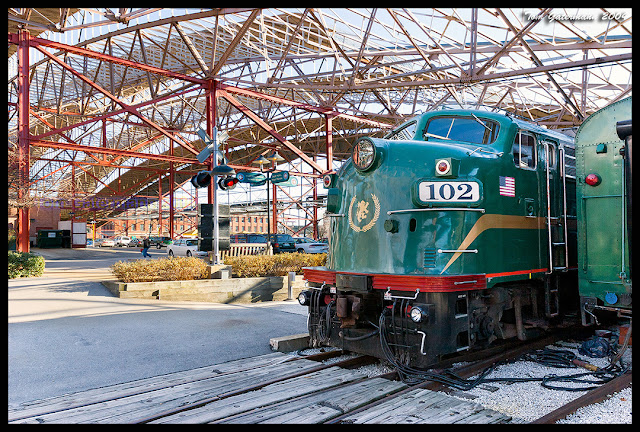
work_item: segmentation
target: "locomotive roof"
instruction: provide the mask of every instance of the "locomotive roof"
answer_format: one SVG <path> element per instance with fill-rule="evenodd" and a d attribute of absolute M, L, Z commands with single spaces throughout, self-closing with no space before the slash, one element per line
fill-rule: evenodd
<path fill-rule="evenodd" d="M 524 120 L 516 118 L 512 118 L 513 122 L 517 124 L 519 128 L 526 129 L 535 133 L 539 134 L 543 134 L 556 139 L 566 145 L 568 144 L 573 145 L 574 139 L 569 136 L 556 131 L 547 129 L 541 126 L 531 122 Z"/>
<path fill-rule="evenodd" d="M 498 120 L 501 119 L 509 119 L 520 128 L 539 134 L 546 135 L 561 142 L 565 145 L 569 145 L 573 146 L 574 142 L 573 137 L 561 133 L 553 130 L 547 129 L 537 124 L 512 115 L 508 115 L 504 113 L 470 109 L 442 109 L 440 110 L 430 111 L 421 115 L 420 117 L 427 115 L 467 115 L 473 114 L 479 116 L 490 119 Z"/>

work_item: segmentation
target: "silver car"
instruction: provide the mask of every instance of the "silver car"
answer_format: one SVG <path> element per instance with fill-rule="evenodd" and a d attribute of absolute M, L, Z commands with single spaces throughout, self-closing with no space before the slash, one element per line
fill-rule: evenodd
<path fill-rule="evenodd" d="M 323 242 L 318 241 L 304 237 L 300 238 L 295 238 L 295 247 L 297 252 L 302 253 L 324 253 L 328 252 L 328 244 Z"/>
<path fill-rule="evenodd" d="M 167 246 L 167 253 L 169 257 L 178 256 L 185 256 L 189 257 L 193 256 L 202 257 L 207 257 L 208 253 L 205 251 L 198 251 L 198 239 L 177 239 Z"/>

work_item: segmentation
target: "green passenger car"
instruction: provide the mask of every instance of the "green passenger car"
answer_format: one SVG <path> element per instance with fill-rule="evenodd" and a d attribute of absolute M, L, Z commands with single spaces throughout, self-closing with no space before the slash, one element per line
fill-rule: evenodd
<path fill-rule="evenodd" d="M 581 125 L 576 135 L 577 184 L 578 248 L 578 271 L 583 325 L 597 321 L 596 315 L 608 310 L 630 315 L 632 289 L 631 274 L 630 207 L 628 203 L 631 193 L 630 187 L 631 183 L 630 173 L 625 175 L 625 163 L 628 159 L 630 168 L 631 122 L 632 101 L 630 97 L 607 106 L 592 115 Z M 625 124 L 629 143 L 617 131 L 617 124 Z"/>
<path fill-rule="evenodd" d="M 298 300 L 309 307 L 309 329 L 312 340 L 421 367 L 435 363 L 442 355 L 492 343 L 494 339 L 516 336 L 524 340 L 531 325 L 556 321 L 566 309 L 578 307 L 575 287 L 576 245 L 575 160 L 573 138 L 509 115 L 494 112 L 461 109 L 430 111 L 404 123 L 382 138 L 363 137 L 354 143 L 351 156 L 335 174 L 328 175 L 323 181 L 328 189 L 327 215 L 331 220 L 330 250 L 326 267 L 307 268 L 304 275 L 310 287 Z M 389 344 L 389 337 L 403 339 Z"/>

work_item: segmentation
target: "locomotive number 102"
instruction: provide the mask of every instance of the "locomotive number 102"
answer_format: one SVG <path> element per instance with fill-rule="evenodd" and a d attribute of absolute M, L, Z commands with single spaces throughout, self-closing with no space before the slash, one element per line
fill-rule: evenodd
<path fill-rule="evenodd" d="M 419 200 L 426 203 L 441 202 L 451 203 L 456 202 L 472 203 L 480 200 L 480 190 L 479 183 L 475 182 L 461 181 L 423 181 L 418 184 L 418 196 Z"/>

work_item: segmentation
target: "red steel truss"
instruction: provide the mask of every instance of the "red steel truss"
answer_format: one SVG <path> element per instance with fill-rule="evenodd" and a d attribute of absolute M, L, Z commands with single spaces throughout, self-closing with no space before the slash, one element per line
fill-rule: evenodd
<path fill-rule="evenodd" d="M 8 43 L 18 45 L 19 80 L 20 96 L 18 103 L 19 129 L 19 150 L 18 163 L 20 175 L 27 187 L 19 189 L 19 198 L 28 193 L 28 187 L 36 182 L 29 182 L 29 146 L 82 152 L 93 158 L 96 162 L 69 162 L 72 169 L 72 184 L 75 184 L 75 170 L 76 166 L 98 181 L 103 182 L 83 168 L 82 164 L 124 167 L 115 163 L 120 159 L 134 157 L 169 162 L 169 170 L 155 170 L 141 181 L 123 190 L 116 190 L 106 185 L 115 194 L 124 199 L 142 183 L 158 175 L 159 201 L 163 198 L 161 177 L 169 175 L 169 232 L 173 239 L 174 202 L 173 197 L 176 172 L 173 167 L 174 163 L 189 164 L 210 170 L 213 166 L 212 156 L 204 164 L 193 158 L 200 152 L 176 131 L 165 128 L 141 114 L 139 108 L 183 95 L 193 88 L 167 96 L 153 98 L 135 105 L 126 103 L 90 78 L 79 72 L 55 55 L 50 53 L 47 48 L 132 68 L 183 81 L 200 87 L 204 90 L 206 99 L 206 132 L 212 137 L 216 118 L 218 98 L 222 97 L 312 168 L 312 173 L 292 173 L 299 176 L 313 178 L 313 198 L 317 199 L 315 178 L 332 171 L 333 158 L 332 119 L 338 117 L 385 129 L 391 125 L 362 117 L 341 113 L 331 108 L 316 106 L 221 83 L 214 78 L 200 79 L 142 63 L 131 61 L 83 48 L 31 37 L 28 31 L 24 30 L 17 34 L 8 33 Z M 34 136 L 30 134 L 29 115 L 31 108 L 29 97 L 29 48 L 35 49 L 88 86 L 108 98 L 122 108 L 63 127 L 54 127 L 45 121 L 49 128 L 47 132 Z M 232 95 L 240 95 L 293 107 L 323 116 L 326 127 L 326 167 L 322 167 L 236 98 Z M 126 111 L 136 117 L 146 126 L 159 134 L 154 137 L 164 136 L 185 150 L 188 154 L 183 156 L 174 156 L 172 144 L 170 154 L 152 154 L 136 151 L 135 148 L 144 147 L 144 142 L 129 150 L 81 144 L 76 143 L 65 134 L 78 127 L 93 123 L 107 121 Z M 17 251 L 29 252 L 29 206 L 24 206 L 19 210 Z M 312 220 L 314 236 L 317 236 L 317 208 L 311 213 L 303 209 Z M 277 225 L 277 214 L 276 199 L 271 203 L 273 210 L 273 230 Z M 230 164 L 233 168 L 245 170 L 257 170 L 254 166 Z M 211 184 L 208 189 L 209 202 L 213 202 L 213 189 L 216 185 Z M 51 141 L 45 138 L 60 136 L 68 142 Z M 145 170 L 149 168 L 129 166 L 125 168 Z M 159 218 L 162 225 L 162 209 L 159 205 Z M 276 187 L 274 183 L 272 196 L 276 197 Z M 70 200 L 75 203 L 75 189 Z M 192 174 L 197 171 L 180 171 Z M 263 147 L 273 148 L 272 144 Z M 75 216 L 75 204 L 72 209 Z"/>
<path fill-rule="evenodd" d="M 455 106 L 509 111 L 549 128 L 571 133 L 592 113 L 631 94 L 632 8 L 304 8 L 84 8 L 9 8 L 9 207 L 17 208 L 18 250 L 29 249 L 29 226 L 40 200 L 58 196 L 73 221 L 85 217 L 102 221 L 128 217 L 117 206 L 139 196 L 149 200 L 158 213 L 148 217 L 162 222 L 174 236 L 173 216 L 188 218 L 199 193 L 193 195 L 190 203 L 182 206 L 175 198 L 192 195 L 181 187 L 195 172 L 212 167 L 211 158 L 200 164 L 195 157 L 205 145 L 194 133 L 201 126 L 211 135 L 215 126 L 230 135 L 222 150 L 231 167 L 248 171 L 257 157 L 277 151 L 300 184 L 299 191 L 271 184 L 273 232 L 312 227 L 315 236 L 318 230 L 317 178 L 347 160 L 353 139 L 363 135 L 381 136 L 390 124 L 396 125 L 421 112 Z M 113 208 L 86 210 L 84 203 L 110 199 Z M 257 199 L 255 208 L 264 211 L 264 200 Z M 206 190 L 211 203 L 214 184 Z"/>

